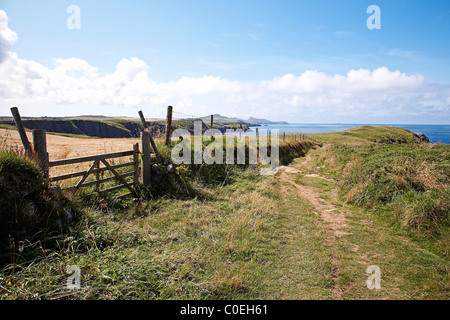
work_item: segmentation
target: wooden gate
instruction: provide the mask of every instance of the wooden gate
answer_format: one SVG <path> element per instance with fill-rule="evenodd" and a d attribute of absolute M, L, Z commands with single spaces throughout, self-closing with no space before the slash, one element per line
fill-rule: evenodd
<path fill-rule="evenodd" d="M 65 188 L 62 190 L 76 190 L 84 187 L 95 186 L 96 191 L 101 195 L 110 192 L 119 190 L 127 187 L 133 196 L 136 196 L 136 190 L 132 187 L 137 185 L 139 181 L 139 144 L 137 143 L 133 145 L 133 150 L 128 151 L 105 154 L 67 159 L 52 161 L 48 161 L 48 167 L 52 167 L 89 162 L 93 162 L 89 169 L 86 171 L 71 173 L 53 177 L 49 177 L 49 182 L 56 182 L 81 177 L 81 178 L 76 185 Z M 115 165 L 111 165 L 109 161 L 111 159 L 133 156 L 133 161 Z M 120 185 L 110 188 L 101 190 L 99 185 L 114 180 L 120 181 Z M 116 169 L 132 166 L 133 170 L 125 173 L 119 174 Z M 106 171 L 110 171 L 114 176 L 102 179 L 99 176 Z M 95 180 L 93 181 L 86 182 L 87 178 L 91 175 L 95 175 Z M 129 183 L 125 180 L 129 177 L 133 177 L 133 183 Z M 105 167 L 100 167 L 102 163 Z"/>

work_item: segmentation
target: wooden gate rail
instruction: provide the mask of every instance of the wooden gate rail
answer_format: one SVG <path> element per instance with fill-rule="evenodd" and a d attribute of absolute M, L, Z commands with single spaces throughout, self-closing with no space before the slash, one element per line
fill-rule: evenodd
<path fill-rule="evenodd" d="M 82 157 L 66 159 L 59 160 L 49 161 L 49 167 L 59 166 L 64 165 L 73 164 L 92 161 L 103 159 L 109 159 L 130 156 L 134 154 L 134 150 L 129 151 L 119 152 L 107 154 L 97 155 Z"/>
<path fill-rule="evenodd" d="M 54 177 L 50 177 L 49 180 L 50 182 L 54 182 L 84 176 L 85 172 L 87 171 L 84 171 L 80 172 L 72 173 Z M 116 169 L 129 166 L 134 165 L 134 162 L 129 162 L 125 163 L 111 166 L 112 168 Z M 96 174 L 99 173 L 104 172 L 110 170 L 105 167 L 106 168 L 104 168 L 95 169 L 91 172 Z"/>

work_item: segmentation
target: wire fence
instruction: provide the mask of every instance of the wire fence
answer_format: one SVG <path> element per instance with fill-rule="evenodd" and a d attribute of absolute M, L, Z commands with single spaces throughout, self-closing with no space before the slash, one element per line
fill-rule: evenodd
<path fill-rule="evenodd" d="M 10 130 L 6 127 L 1 127 L 0 130 L 1 130 L 0 139 L 0 147 L 3 149 L 9 150 L 13 151 L 17 153 L 24 154 L 25 150 L 21 141 L 16 131 Z"/>
<path fill-rule="evenodd" d="M 194 125 L 196 121 L 201 121 L 202 123 L 203 128 L 205 124 L 203 122 L 206 117 L 204 117 L 196 115 L 188 114 L 180 112 L 172 111 L 172 128 L 175 129 L 186 129 L 192 132 L 193 134 L 194 129 Z"/>
<path fill-rule="evenodd" d="M 200 116 L 193 115 L 187 114 L 180 112 L 174 112 L 173 110 L 172 115 L 172 126 L 175 127 L 188 127 L 193 126 L 194 122 L 197 121 L 203 121 L 202 117 Z"/>

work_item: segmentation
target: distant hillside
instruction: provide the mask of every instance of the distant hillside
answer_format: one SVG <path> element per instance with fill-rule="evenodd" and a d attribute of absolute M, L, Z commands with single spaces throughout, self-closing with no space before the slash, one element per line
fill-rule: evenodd
<path fill-rule="evenodd" d="M 283 121 L 278 121 L 276 122 L 265 119 L 259 119 L 252 117 L 246 120 L 241 119 L 234 117 L 229 117 L 223 116 L 219 114 L 214 114 L 214 124 L 225 126 L 223 125 L 246 125 L 247 127 L 254 126 L 259 126 L 265 124 L 287 124 L 287 122 Z M 205 123 L 209 124 L 210 122 L 210 116 L 206 116 L 201 118 Z"/>
<path fill-rule="evenodd" d="M 73 118 L 22 118 L 23 125 L 27 129 L 43 129 L 48 132 L 72 135 L 82 135 L 91 137 L 108 138 L 128 138 L 139 137 L 142 129 L 140 122 L 136 121 L 120 120 L 112 118 L 95 117 L 77 117 Z M 14 122 L 12 118 L 3 118 L 0 122 L 4 125 L 14 126 Z M 154 126 L 152 130 L 155 134 L 159 126 Z"/>
<path fill-rule="evenodd" d="M 139 119 L 135 118 L 121 118 L 82 116 L 83 117 L 61 118 L 27 118 L 23 117 L 22 121 L 25 128 L 30 130 L 37 129 L 43 129 L 48 132 L 71 135 L 77 135 L 102 138 L 138 138 L 143 129 L 142 125 Z M 150 131 L 154 137 L 162 136 L 165 132 L 165 120 L 159 120 L 157 121 L 147 121 Z M 194 124 L 192 120 L 174 121 L 173 129 L 183 128 L 193 132 Z M 9 117 L 7 118 L 0 118 L 0 126 L 11 128 L 15 127 L 13 119 Z M 206 130 L 206 126 L 203 124 L 203 130 Z"/>
<path fill-rule="evenodd" d="M 52 117 L 32 118 L 22 117 L 23 124 L 25 128 L 30 130 L 37 129 L 43 129 L 48 132 L 71 135 L 81 135 L 90 137 L 107 138 L 135 138 L 139 137 L 142 130 L 142 124 L 138 118 L 115 117 L 95 116 L 84 115 L 77 117 Z M 235 129 L 242 128 L 246 130 L 251 126 L 257 126 L 264 123 L 276 123 L 261 119 L 249 118 L 253 121 L 246 121 L 241 119 L 226 117 L 216 114 L 214 117 L 214 128 L 218 129 L 224 132 L 228 129 Z M 194 120 L 203 120 L 203 132 L 210 127 L 210 116 L 206 116 L 199 119 L 190 119 L 174 120 L 172 126 L 174 129 L 183 128 L 193 133 L 194 129 Z M 159 120 L 151 120 L 147 122 L 152 135 L 156 137 L 164 134 L 166 130 L 165 119 Z M 11 128 L 15 126 L 12 117 L 4 117 L 0 119 L 0 126 Z"/>
<path fill-rule="evenodd" d="M 248 119 L 247 122 L 255 123 L 259 125 L 266 124 L 287 124 L 287 122 L 283 121 L 270 121 L 266 119 L 259 119 L 252 117 Z"/>
<path fill-rule="evenodd" d="M 143 128 L 140 120 L 136 118 L 117 118 L 82 116 L 83 117 L 61 118 L 30 118 L 22 117 L 22 121 L 25 128 L 29 130 L 38 129 L 43 129 L 48 132 L 69 135 L 77 135 L 90 137 L 107 138 L 138 138 Z M 149 120 L 147 124 L 151 133 L 155 137 L 164 135 L 166 131 L 166 127 L 165 120 Z M 174 120 L 172 125 L 173 129 L 183 128 L 192 133 L 194 132 L 194 119 L 185 119 L 181 120 Z M 0 118 L 0 127 L 5 127 L 11 129 L 15 129 L 15 123 L 11 117 Z M 215 127 L 224 132 L 229 128 L 235 128 L 240 126 L 224 125 L 215 123 Z M 202 130 L 205 131 L 209 127 L 203 121 Z M 245 124 L 242 128 L 246 129 L 248 128 Z"/>

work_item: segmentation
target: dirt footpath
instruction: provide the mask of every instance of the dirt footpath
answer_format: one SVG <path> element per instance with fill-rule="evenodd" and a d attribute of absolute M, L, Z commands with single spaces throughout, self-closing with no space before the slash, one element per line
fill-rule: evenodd
<path fill-rule="evenodd" d="M 332 256 L 330 257 L 333 267 L 331 276 L 335 284 L 332 289 L 335 300 L 341 300 L 343 291 L 336 283 L 339 275 L 339 260 L 335 251 L 335 244 L 336 238 L 351 234 L 345 231 L 347 226 L 344 212 L 328 201 L 324 199 L 313 189 L 295 182 L 297 176 L 300 175 L 312 178 L 330 180 L 317 174 L 311 175 L 312 174 L 306 175 L 301 171 L 293 167 L 283 166 L 279 168 L 280 175 L 279 175 L 282 180 L 294 186 L 298 192 L 298 194 L 314 207 L 316 214 L 320 216 L 322 222 L 321 225 L 327 234 L 326 244 L 329 248 Z M 303 166 L 308 164 L 311 160 L 310 154 L 307 154 L 302 163 Z"/>

